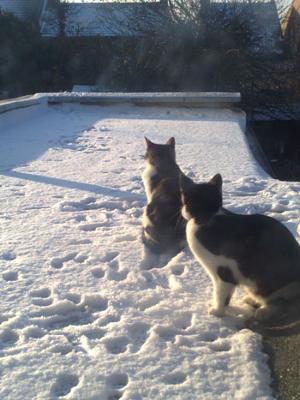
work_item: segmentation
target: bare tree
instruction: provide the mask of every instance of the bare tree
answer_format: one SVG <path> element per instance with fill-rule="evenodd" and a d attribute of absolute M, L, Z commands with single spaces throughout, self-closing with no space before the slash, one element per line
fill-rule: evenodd
<path fill-rule="evenodd" d="M 66 36 L 66 27 L 67 19 L 69 11 L 69 4 L 63 0 L 48 0 L 48 14 L 46 20 L 47 24 L 51 27 L 56 36 L 62 37 Z"/>
<path fill-rule="evenodd" d="M 141 8 L 136 8 L 140 13 L 144 13 L 144 19 L 137 13 L 128 18 L 128 27 L 133 26 L 144 35 L 140 35 L 139 54 L 137 58 L 146 71 L 155 71 L 157 76 L 161 75 L 164 82 L 169 82 L 169 88 L 173 90 L 230 90 L 241 91 L 243 98 L 243 104 L 251 116 L 259 114 L 271 118 L 299 118 L 299 111 L 295 105 L 300 92 L 299 72 L 294 61 L 290 56 L 288 49 L 281 36 L 280 25 L 275 5 L 249 0 L 242 2 L 210 2 L 210 0 L 166 0 L 167 7 L 152 8 L 150 13 Z M 282 18 L 287 13 L 283 7 L 278 13 Z M 153 21 L 145 28 L 144 20 Z M 152 35 L 148 34 L 151 25 Z M 142 3 L 147 8 L 147 2 Z"/>

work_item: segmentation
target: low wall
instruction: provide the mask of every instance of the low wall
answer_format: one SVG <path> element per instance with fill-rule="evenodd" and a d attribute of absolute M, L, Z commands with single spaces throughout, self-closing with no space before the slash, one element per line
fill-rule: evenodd
<path fill-rule="evenodd" d="M 237 106 L 241 99 L 240 93 L 210 92 L 181 92 L 159 93 L 65 93 L 43 93 L 25 97 L 0 101 L 0 113 L 44 103 L 52 104 L 67 103 L 96 104 L 105 104 L 128 103 L 139 105 L 159 105 L 179 107 L 197 107 L 220 108 L 231 108 Z"/>
<path fill-rule="evenodd" d="M 181 107 L 213 107 L 230 108 L 240 102 L 241 98 L 240 93 L 194 92 L 182 92 L 148 93 L 142 92 L 144 93 L 74 93 L 52 94 L 48 96 L 48 104 L 66 103 L 99 104 L 129 103 L 139 105 L 163 105 Z"/>
<path fill-rule="evenodd" d="M 0 113 L 4 113 L 5 112 L 28 107 L 40 104 L 47 101 L 47 98 L 44 96 L 37 97 L 33 96 L 26 96 L 19 98 L 11 99 L 0 101 Z"/>

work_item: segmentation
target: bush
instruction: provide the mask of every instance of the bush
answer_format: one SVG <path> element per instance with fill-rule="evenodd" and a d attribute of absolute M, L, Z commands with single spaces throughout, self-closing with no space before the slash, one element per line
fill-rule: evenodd
<path fill-rule="evenodd" d="M 6 97 L 17 96 L 32 92 L 38 85 L 36 81 L 37 76 L 40 74 L 37 63 L 40 39 L 38 30 L 32 25 L 22 22 L 10 14 L 0 14 L 0 97 Z"/>

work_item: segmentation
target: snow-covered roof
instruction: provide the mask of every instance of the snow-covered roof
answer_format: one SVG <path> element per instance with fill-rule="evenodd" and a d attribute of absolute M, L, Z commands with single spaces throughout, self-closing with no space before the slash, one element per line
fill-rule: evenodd
<path fill-rule="evenodd" d="M 65 25 L 65 34 L 68 36 L 104 36 L 108 37 L 113 36 L 133 36 L 138 35 L 141 31 L 141 27 L 150 31 L 158 20 L 158 15 L 154 11 L 161 7 L 161 3 L 157 2 L 144 4 L 138 3 L 117 3 L 70 3 L 66 5 L 66 9 L 65 16 L 66 20 Z M 59 23 L 55 12 L 49 4 L 43 14 L 41 22 L 41 31 L 42 35 L 51 37 L 59 35 Z"/>
<path fill-rule="evenodd" d="M 1 133 L 0 150 L 0 171 L 1 179 L 0 206 L 3 234 L 0 242 L 1 292 L 2 305 L 0 338 L 1 354 L 3 362 L 0 392 L 1 399 L 23 400 L 25 392 L 28 399 L 70 398 L 74 399 L 190 399 L 256 399 L 273 400 L 267 358 L 262 352 L 261 337 L 248 329 L 241 329 L 241 317 L 221 319 L 208 315 L 207 309 L 212 290 L 210 278 L 189 252 L 184 251 L 162 268 L 141 269 L 142 244 L 140 240 L 141 221 L 145 199 L 141 175 L 143 171 L 144 135 L 156 142 L 163 143 L 171 136 L 176 136 L 177 160 L 182 169 L 197 181 L 206 180 L 218 171 L 224 175 L 224 205 L 233 211 L 245 213 L 265 212 L 277 216 L 294 229 L 298 221 L 298 202 L 296 196 L 300 184 L 281 182 L 271 179 L 257 164 L 251 153 L 243 130 L 245 114 L 236 110 L 153 107 L 138 107 L 126 104 L 102 107 L 75 104 L 59 106 L 41 105 L 0 114 Z M 240 303 L 240 295 L 233 302 Z"/>

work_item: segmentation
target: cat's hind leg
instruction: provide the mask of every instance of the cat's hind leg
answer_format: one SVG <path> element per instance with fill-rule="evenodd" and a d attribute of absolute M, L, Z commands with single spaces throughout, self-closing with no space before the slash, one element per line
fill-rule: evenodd
<path fill-rule="evenodd" d="M 294 282 L 274 292 L 269 296 L 264 299 L 263 303 L 255 312 L 255 318 L 259 320 L 266 320 L 271 318 L 278 314 L 282 313 L 285 307 L 292 303 L 291 302 L 296 300 L 300 298 L 300 282 Z"/>

